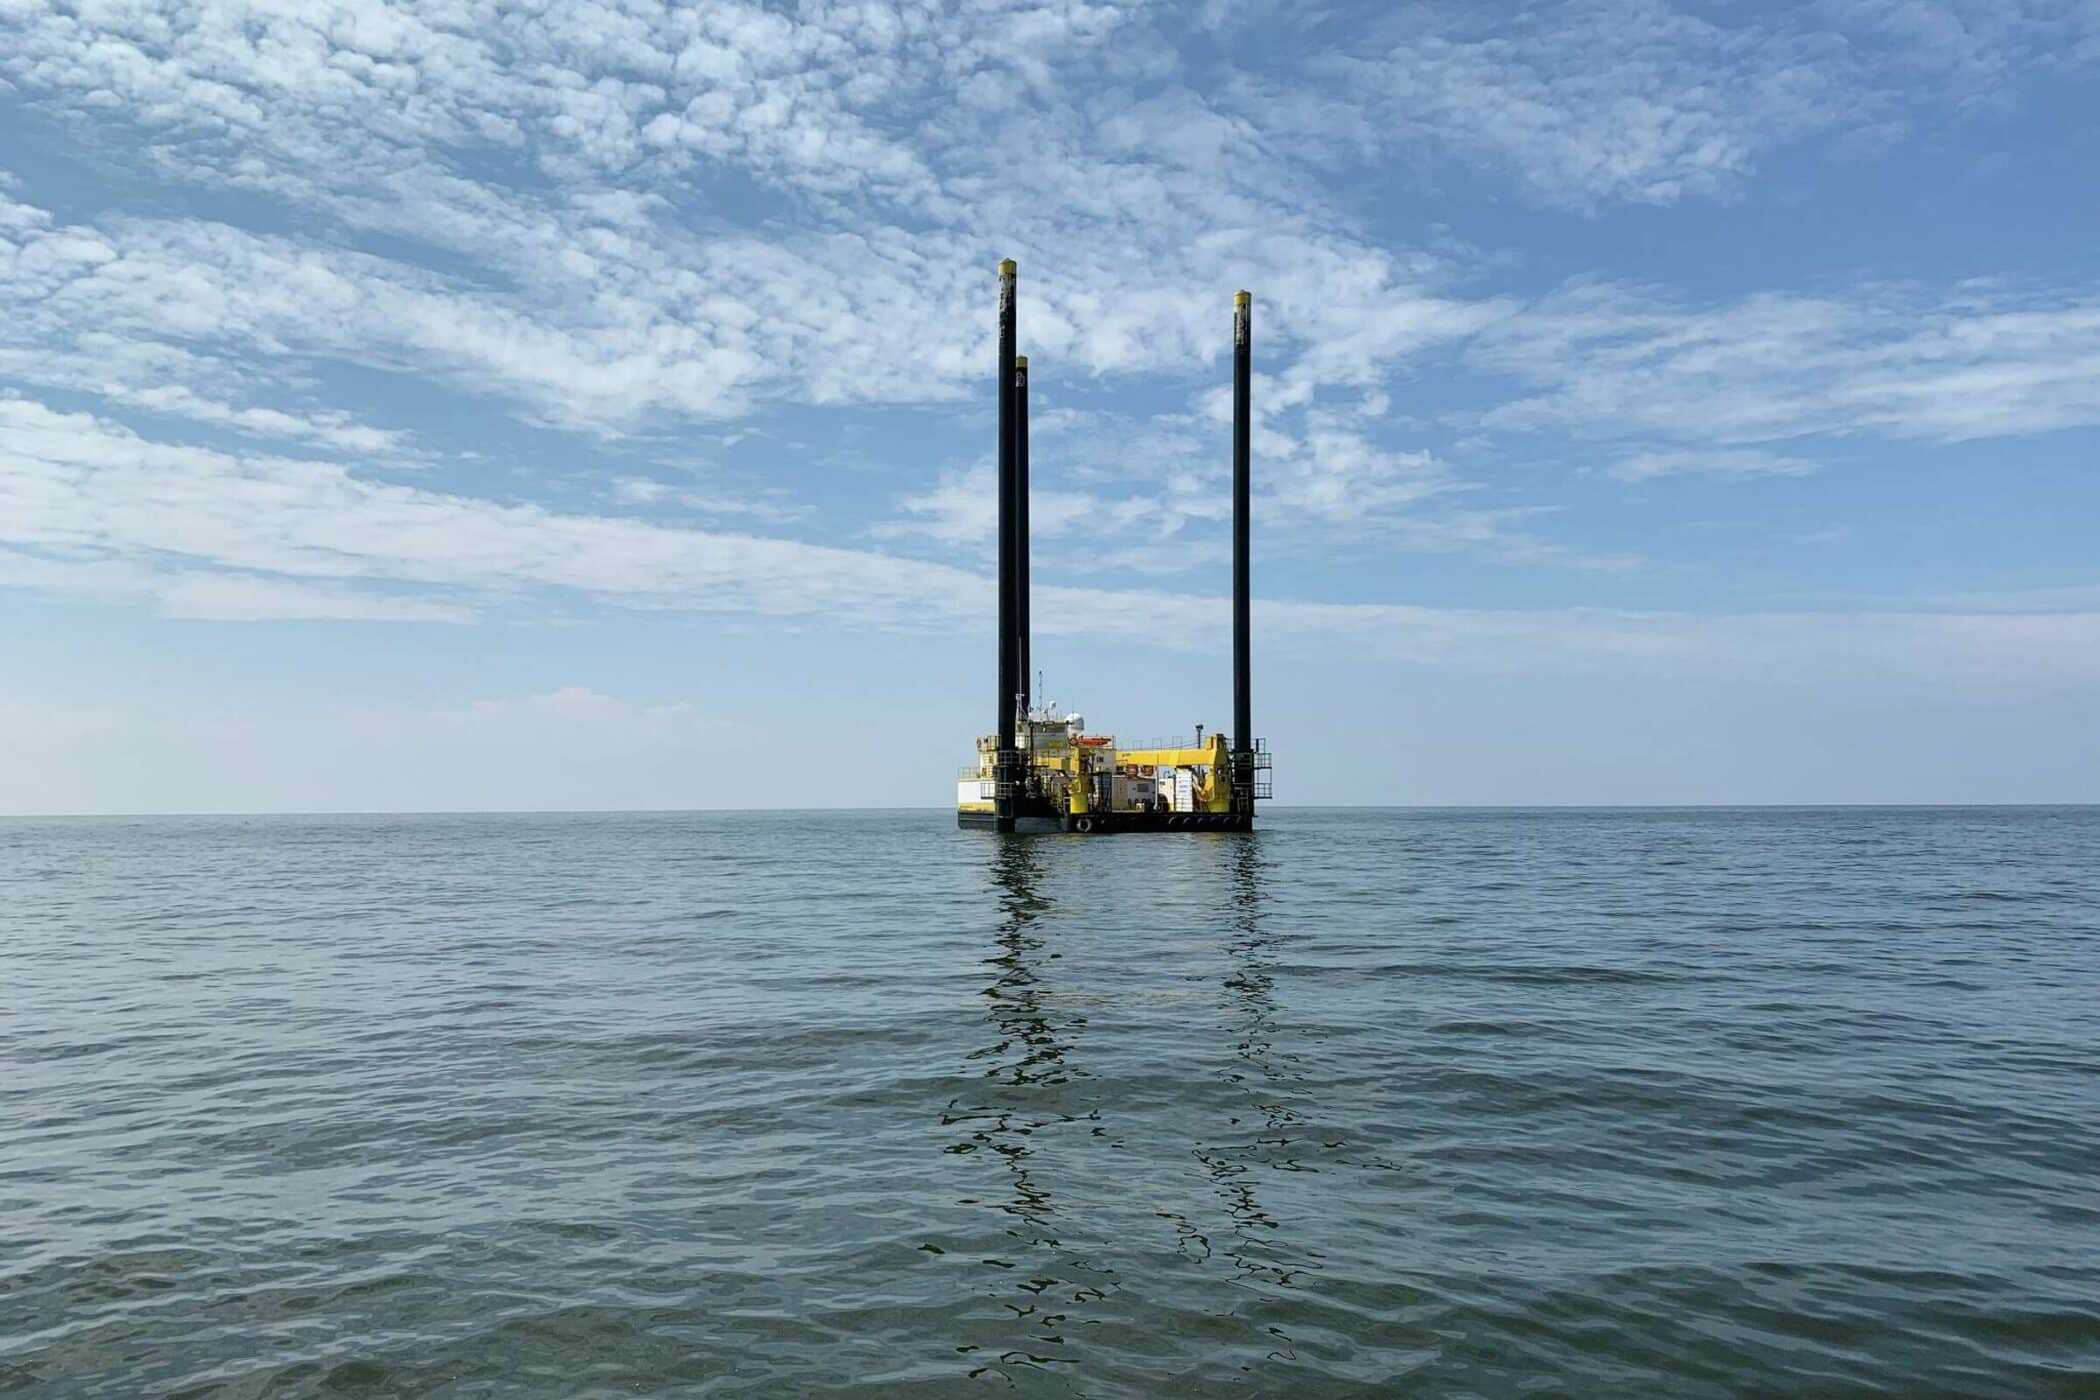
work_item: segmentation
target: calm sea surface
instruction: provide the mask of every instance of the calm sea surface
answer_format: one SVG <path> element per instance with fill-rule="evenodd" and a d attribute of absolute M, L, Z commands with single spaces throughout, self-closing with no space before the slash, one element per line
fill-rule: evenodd
<path fill-rule="evenodd" d="M 2100 1394 L 2100 809 L 1274 812 L 1258 834 L 1005 838 L 954 831 L 949 813 L 0 821 L 0 1387 L 52 1395 L 947 1395 L 2053 1394 Z"/>

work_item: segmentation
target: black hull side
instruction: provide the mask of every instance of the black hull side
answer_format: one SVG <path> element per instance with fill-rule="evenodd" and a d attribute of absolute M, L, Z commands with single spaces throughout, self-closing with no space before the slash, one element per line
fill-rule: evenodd
<path fill-rule="evenodd" d="M 1012 831 L 1024 834 L 1115 834 L 1133 832 L 1216 831 L 1251 831 L 1253 824 L 1251 815 L 1231 812 L 1121 812 L 1074 817 L 1049 811 L 1025 812 L 1004 820 L 989 812 L 958 812 L 958 826 L 963 830 Z"/>

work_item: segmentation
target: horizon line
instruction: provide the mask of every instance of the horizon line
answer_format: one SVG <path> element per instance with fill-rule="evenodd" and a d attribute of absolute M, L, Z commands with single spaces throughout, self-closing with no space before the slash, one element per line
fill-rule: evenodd
<path fill-rule="evenodd" d="M 838 815 L 860 813 L 952 813 L 953 808 L 939 805 L 817 806 L 813 807 L 577 807 L 216 809 L 52 812 L 0 811 L 0 821 L 37 821 L 220 818 L 365 817 L 780 815 Z M 1861 801 L 1741 802 L 1288 804 L 1268 809 L 1274 812 L 1557 812 L 1891 810 L 1934 811 L 1971 810 L 2078 810 L 2100 808 L 2100 800 L 2081 801 L 1940 801 L 1918 802 Z"/>

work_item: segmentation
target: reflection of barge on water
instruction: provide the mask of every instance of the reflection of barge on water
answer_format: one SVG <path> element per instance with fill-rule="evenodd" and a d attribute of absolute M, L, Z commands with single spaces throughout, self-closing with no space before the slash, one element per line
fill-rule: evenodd
<path fill-rule="evenodd" d="M 978 762 L 958 780 L 958 817 L 961 827 L 999 831 L 1102 833 L 1127 831 L 1252 829 L 1255 801 L 1270 795 L 1270 758 L 1265 742 L 1251 737 L 1249 543 L 1251 343 L 1251 296 L 1242 290 L 1234 301 L 1233 542 L 1234 723 L 1232 732 L 1119 749 L 1112 736 L 1087 734 L 1081 716 L 1031 704 L 1029 692 L 1029 580 L 1027 362 L 1016 349 L 1016 264 L 1007 259 L 999 267 L 999 568 L 998 731 L 978 740 Z"/>

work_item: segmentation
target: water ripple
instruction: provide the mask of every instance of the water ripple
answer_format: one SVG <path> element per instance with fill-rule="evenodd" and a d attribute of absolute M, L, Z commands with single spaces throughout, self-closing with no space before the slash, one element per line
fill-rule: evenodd
<path fill-rule="evenodd" d="M 2100 1393 L 2100 887 L 2100 811 L 1279 812 L 1261 832 L 1089 841 L 958 834 L 945 813 L 0 821 L 0 1389 L 52 1395 L 1173 1395 L 1933 1393 Z"/>

